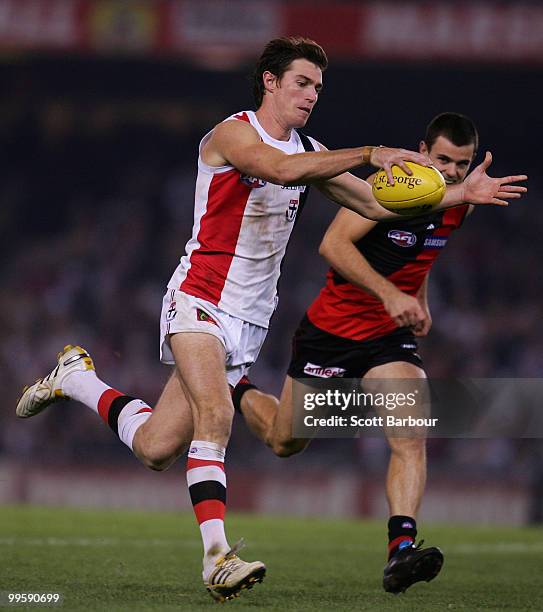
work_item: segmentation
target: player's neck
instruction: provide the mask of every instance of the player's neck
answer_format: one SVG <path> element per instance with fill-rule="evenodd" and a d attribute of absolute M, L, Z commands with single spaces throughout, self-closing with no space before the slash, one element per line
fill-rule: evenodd
<path fill-rule="evenodd" d="M 269 136 L 277 140 L 288 142 L 290 140 L 292 129 L 285 124 L 276 113 L 273 112 L 273 109 L 267 108 L 263 105 L 255 113 L 259 123 Z"/>

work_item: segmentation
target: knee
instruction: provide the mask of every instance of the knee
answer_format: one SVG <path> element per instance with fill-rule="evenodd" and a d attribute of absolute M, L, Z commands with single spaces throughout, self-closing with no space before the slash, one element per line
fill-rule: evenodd
<path fill-rule="evenodd" d="M 140 457 L 141 460 L 145 466 L 153 471 L 157 471 L 159 472 L 167 470 L 173 463 L 177 457 L 154 455 L 145 455 Z"/>
<path fill-rule="evenodd" d="M 134 447 L 135 454 L 146 467 L 154 471 L 164 471 L 168 469 L 186 449 L 186 445 L 179 446 L 175 447 L 160 441 L 146 440 L 142 440 L 139 445 Z"/>
<path fill-rule="evenodd" d="M 426 438 L 414 437 L 412 438 L 393 438 L 389 439 L 389 443 L 391 452 L 398 456 L 408 458 L 416 456 L 424 456 L 426 449 Z"/>
<path fill-rule="evenodd" d="M 306 446 L 306 441 L 298 439 L 290 439 L 286 440 L 276 439 L 268 440 L 268 444 L 276 456 L 283 458 L 289 457 L 295 454 L 302 452 Z"/>

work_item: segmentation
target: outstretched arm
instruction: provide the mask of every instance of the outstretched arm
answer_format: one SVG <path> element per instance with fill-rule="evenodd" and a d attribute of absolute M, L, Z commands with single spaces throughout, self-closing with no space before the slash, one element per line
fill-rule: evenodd
<path fill-rule="evenodd" d="M 485 159 L 480 165 L 476 167 L 463 183 L 449 186 L 441 203 L 435 207 L 433 211 L 439 211 L 466 203 L 477 205 L 508 205 L 507 200 L 520 198 L 522 194 L 527 191 L 526 187 L 510 184 L 527 180 L 527 175 L 518 175 L 496 178 L 489 177 L 486 172 L 492 161 L 492 156 L 488 151 Z M 349 173 L 346 173 L 327 180 L 317 182 L 317 186 L 326 196 L 339 204 L 373 220 L 386 220 L 397 219 L 403 216 L 385 210 L 374 200 L 369 184 Z"/>
<path fill-rule="evenodd" d="M 338 176 L 349 170 L 365 164 L 372 164 L 378 167 L 385 167 L 392 180 L 391 167 L 394 163 L 412 172 L 405 166 L 405 161 L 410 161 L 424 165 L 431 165 L 428 156 L 402 149 L 395 149 L 384 147 L 361 147 L 329 151 L 324 148 L 320 151 L 288 155 L 276 148 L 263 143 L 257 131 L 247 122 L 231 120 L 215 126 L 211 137 L 202 150 L 202 156 L 205 162 L 212 166 L 232 165 L 241 172 L 276 184 L 287 185 L 305 184 Z"/>
<path fill-rule="evenodd" d="M 510 184 L 528 180 L 526 175 L 514 175 L 497 178 L 489 177 L 486 172 L 492 162 L 492 154 L 487 150 L 483 162 L 474 169 L 462 183 L 448 187 L 444 197 L 438 208 L 446 208 L 463 203 L 467 203 L 475 205 L 494 205 L 505 206 L 509 204 L 508 199 L 517 199 L 527 191 L 527 187 Z"/>

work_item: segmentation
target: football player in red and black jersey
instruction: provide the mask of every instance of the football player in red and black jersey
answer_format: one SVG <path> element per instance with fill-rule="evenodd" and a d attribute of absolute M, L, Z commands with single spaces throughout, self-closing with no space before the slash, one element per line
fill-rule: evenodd
<path fill-rule="evenodd" d="M 247 380 L 240 383 L 233 392 L 234 401 L 242 411 L 251 429 L 280 456 L 288 456 L 304 449 L 310 440 L 292 438 L 292 380 L 337 377 L 385 380 L 420 379 L 423 385 L 426 376 L 417 346 L 417 338 L 428 334 L 432 323 L 427 297 L 429 271 L 453 231 L 460 227 L 471 210 L 468 204 L 447 210 L 386 223 L 368 220 L 347 209 L 341 209 L 325 234 L 319 251 L 331 265 L 325 285 L 304 316 L 294 336 L 292 358 L 280 400 L 262 393 Z M 415 582 L 433 579 L 441 569 L 443 556 L 439 548 L 416 548 L 416 516 L 421 502 L 426 480 L 426 442 L 423 436 L 397 437 L 386 434 L 391 451 L 386 484 L 386 490 L 390 513 L 388 525 L 389 544 L 383 584 L 386 591 L 399 593 Z M 454 113 L 444 113 L 435 117 L 428 126 L 424 140 L 420 141 L 419 152 L 428 154 L 448 184 L 462 183 L 477 153 L 478 135 L 473 122 L 465 116 Z"/>

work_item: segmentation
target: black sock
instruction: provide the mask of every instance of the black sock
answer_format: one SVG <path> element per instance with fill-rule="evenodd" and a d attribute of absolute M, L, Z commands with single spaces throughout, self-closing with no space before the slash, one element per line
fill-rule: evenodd
<path fill-rule="evenodd" d="M 391 516 L 388 522 L 388 535 L 389 543 L 388 545 L 389 559 L 400 550 L 405 547 L 414 544 L 417 533 L 416 521 L 413 517 L 399 515 Z"/>
<path fill-rule="evenodd" d="M 231 393 L 234 407 L 237 412 L 241 413 L 241 401 L 244 393 L 250 389 L 257 389 L 257 386 L 250 382 L 251 381 L 245 375 L 232 390 Z"/>

